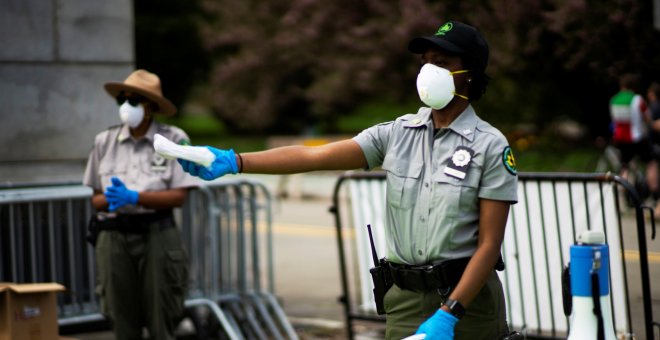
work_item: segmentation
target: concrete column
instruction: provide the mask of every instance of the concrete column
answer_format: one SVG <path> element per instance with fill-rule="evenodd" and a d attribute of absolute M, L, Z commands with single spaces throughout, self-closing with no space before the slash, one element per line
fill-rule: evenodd
<path fill-rule="evenodd" d="M 105 93 L 103 86 L 106 81 L 121 81 L 134 69 L 134 33 L 132 0 L 0 0 L 0 41 L 4 42 L 0 54 L 0 146 L 0 184 L 80 181 L 86 159 L 93 142 L 94 135 L 107 127 L 118 123 L 117 108 L 112 98 Z"/>

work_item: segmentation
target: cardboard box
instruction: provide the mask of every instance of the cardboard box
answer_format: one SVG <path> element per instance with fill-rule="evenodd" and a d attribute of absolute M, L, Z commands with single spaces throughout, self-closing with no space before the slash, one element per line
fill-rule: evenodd
<path fill-rule="evenodd" d="M 56 292 L 65 290 L 65 286 L 55 283 L 32 283 L 26 284 L 0 283 L 0 340 L 59 340 L 59 330 L 56 303 Z"/>

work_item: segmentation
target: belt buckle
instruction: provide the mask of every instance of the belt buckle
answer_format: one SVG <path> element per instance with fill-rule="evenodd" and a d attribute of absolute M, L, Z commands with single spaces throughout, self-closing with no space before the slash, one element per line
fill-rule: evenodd
<path fill-rule="evenodd" d="M 417 271 L 422 271 L 426 273 L 430 273 L 433 271 L 434 267 L 433 265 L 429 264 L 425 265 L 410 266 L 409 269 Z"/>
<path fill-rule="evenodd" d="M 118 216 L 119 215 L 115 212 L 101 212 L 95 215 L 98 221 L 103 221 L 117 218 Z"/>

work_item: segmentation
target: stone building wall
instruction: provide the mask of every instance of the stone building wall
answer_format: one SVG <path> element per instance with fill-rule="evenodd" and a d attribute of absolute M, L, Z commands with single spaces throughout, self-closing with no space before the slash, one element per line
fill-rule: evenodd
<path fill-rule="evenodd" d="M 0 143 L 0 185 L 66 182 L 79 182 L 96 133 L 118 122 L 117 109 L 113 99 L 104 92 L 103 84 L 108 81 L 122 81 L 134 68 L 134 33 L 132 0 L 0 0 Z"/>

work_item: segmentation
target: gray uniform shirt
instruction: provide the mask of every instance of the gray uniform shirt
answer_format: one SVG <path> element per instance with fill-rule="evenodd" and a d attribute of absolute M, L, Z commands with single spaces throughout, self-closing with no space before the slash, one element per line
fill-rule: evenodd
<path fill-rule="evenodd" d="M 156 153 L 153 146 L 153 139 L 156 132 L 176 143 L 190 140 L 184 131 L 176 127 L 153 121 L 145 135 L 137 140 L 131 137 L 128 125 L 115 126 L 96 135 L 93 148 L 89 156 L 83 180 L 83 184 L 91 187 L 95 190 L 103 192 L 105 188 L 111 185 L 111 178 L 115 176 L 122 180 L 128 189 L 139 191 L 155 191 L 196 186 L 199 184 L 199 180 L 185 173 L 180 165 L 174 160 L 168 160 Z M 118 210 L 122 213 L 142 213 L 152 211 L 141 207 L 125 206 Z"/>
<path fill-rule="evenodd" d="M 369 169 L 381 166 L 386 172 L 387 181 L 386 200 L 386 210 L 388 259 L 396 263 L 422 264 L 473 255 L 477 247 L 479 220 L 479 198 L 517 202 L 517 176 L 507 140 L 500 131 L 478 117 L 472 107 L 468 107 L 449 127 L 434 131 L 430 108 L 420 108 L 417 114 L 408 114 L 389 122 L 368 128 L 353 138 L 360 146 L 367 160 Z"/>

